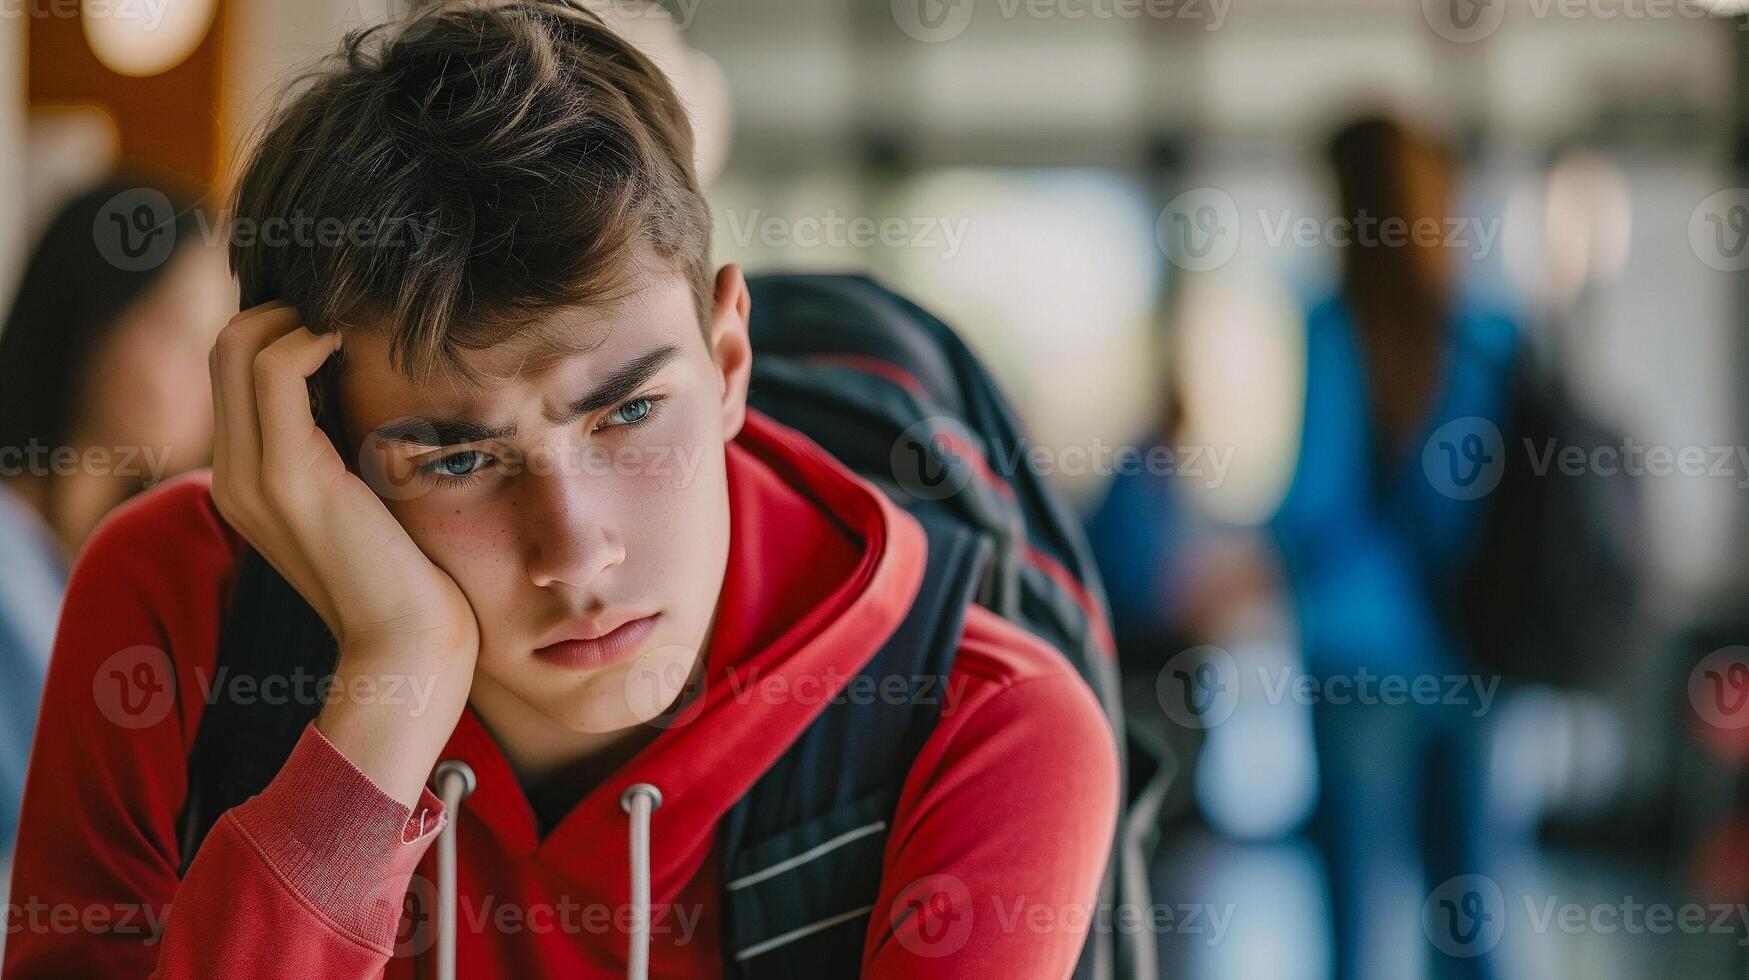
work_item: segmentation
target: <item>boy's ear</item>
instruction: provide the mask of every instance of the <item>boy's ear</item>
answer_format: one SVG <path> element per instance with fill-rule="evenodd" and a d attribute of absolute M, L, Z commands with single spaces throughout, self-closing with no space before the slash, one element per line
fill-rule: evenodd
<path fill-rule="evenodd" d="M 719 268 L 715 280 L 709 346 L 718 371 L 720 384 L 720 410 L 724 442 L 734 440 L 744 423 L 752 356 L 748 329 L 751 300 L 740 266 L 731 263 Z"/>

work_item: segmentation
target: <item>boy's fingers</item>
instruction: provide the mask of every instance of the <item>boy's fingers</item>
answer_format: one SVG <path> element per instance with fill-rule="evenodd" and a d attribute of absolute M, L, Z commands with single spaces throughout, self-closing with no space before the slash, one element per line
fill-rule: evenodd
<path fill-rule="evenodd" d="M 232 318 L 232 323 L 240 323 L 255 319 L 261 316 L 289 309 L 289 305 L 279 300 L 271 300 L 240 312 Z"/>
<path fill-rule="evenodd" d="M 222 455 L 226 474 L 233 479 L 247 479 L 257 472 L 261 449 L 261 436 L 254 392 L 253 365 L 256 355 L 275 337 L 296 327 L 299 320 L 295 309 L 282 305 L 269 309 L 255 308 L 235 318 L 221 330 L 209 357 L 215 408 L 215 439 L 222 432 L 222 442 L 215 442 L 215 469 Z"/>
<path fill-rule="evenodd" d="M 282 457 L 297 450 L 316 428 L 311 408 L 307 381 L 339 347 L 339 333 L 316 334 L 301 326 L 266 346 L 255 359 L 252 368 L 261 428 L 263 457 Z"/>

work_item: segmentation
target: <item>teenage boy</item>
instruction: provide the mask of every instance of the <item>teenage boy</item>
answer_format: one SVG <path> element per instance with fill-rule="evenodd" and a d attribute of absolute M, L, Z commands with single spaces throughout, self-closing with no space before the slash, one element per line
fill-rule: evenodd
<path fill-rule="evenodd" d="M 739 269 L 709 265 L 709 214 L 695 178 L 687 117 L 660 71 L 590 15 L 552 1 L 447 5 L 404 26 L 350 36 L 341 57 L 273 118 L 238 187 L 237 221 L 337 217 L 345 235 L 235 238 L 231 255 L 248 308 L 225 328 L 212 353 L 218 442 L 213 467 L 150 490 L 105 521 L 75 565 L 58 635 L 24 805 L 6 954 L 7 976 L 415 976 L 430 970 L 425 928 L 398 934 L 404 897 L 436 881 L 434 838 L 452 831 L 457 854 L 454 948 L 460 976 L 611 976 L 647 954 L 652 976 L 706 977 L 758 966 L 757 952 L 722 948 L 725 882 L 716 859 L 720 819 L 871 658 L 910 607 L 924 570 L 926 537 L 913 518 L 799 434 L 747 409 L 749 295 Z M 1085 942 L 1115 828 L 1118 782 L 1112 733 L 1093 695 L 1057 651 L 975 606 L 968 613 L 940 713 L 884 826 L 879 901 L 865 915 L 812 928 L 852 930 L 865 977 L 1067 977 Z M 230 606 L 240 562 L 253 552 L 270 564 L 325 623 L 339 649 L 330 695 L 264 790 L 220 816 L 193 852 L 181 832 L 195 737 L 214 700 L 295 696 L 300 689 L 234 691 L 218 670 L 226 617 L 268 614 Z M 475 786 L 462 808 L 446 808 L 426 785 L 441 761 L 465 763 Z M 649 934 L 631 937 L 624 913 L 638 873 L 648 875 Z M 632 787 L 649 788 L 647 862 L 625 797 Z M 312 406 L 308 379 L 333 370 L 335 403 Z"/>

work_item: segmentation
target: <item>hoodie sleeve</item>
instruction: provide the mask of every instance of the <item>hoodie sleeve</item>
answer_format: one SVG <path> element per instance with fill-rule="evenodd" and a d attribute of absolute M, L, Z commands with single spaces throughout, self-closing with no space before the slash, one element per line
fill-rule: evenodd
<path fill-rule="evenodd" d="M 990 977 L 1069 977 L 1084 945 L 1115 832 L 1119 786 L 1116 747 L 1107 719 L 1092 693 L 1058 653 L 992 615 L 970 617 L 939 724 L 914 764 L 900 799 L 888 841 L 881 889 L 865 945 L 863 976 L 875 978 Z"/>
<path fill-rule="evenodd" d="M 115 512 L 95 531 L 73 568 L 56 637 L 28 772 L 9 899 L 4 973 L 8 977 L 376 976 L 392 951 L 408 877 L 444 821 L 441 804 L 427 791 L 415 813 L 391 800 L 310 725 L 279 774 L 262 793 L 220 817 L 181 881 L 178 818 L 187 793 L 187 757 L 213 673 L 222 585 L 236 558 L 215 525 L 204 484 L 187 481 L 151 491 Z"/>

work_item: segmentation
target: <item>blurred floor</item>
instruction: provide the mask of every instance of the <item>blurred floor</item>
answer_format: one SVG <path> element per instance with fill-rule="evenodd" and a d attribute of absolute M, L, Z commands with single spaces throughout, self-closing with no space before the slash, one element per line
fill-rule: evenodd
<path fill-rule="evenodd" d="M 1161 976 L 1195 980 L 1323 980 L 1331 975 L 1331 952 L 1320 862 L 1315 850 L 1302 839 L 1271 843 L 1236 843 L 1200 829 L 1162 849 L 1153 874 L 1154 901 L 1172 910 L 1173 927 L 1160 934 Z M 1665 933 L 1560 929 L 1560 910 L 1575 905 L 1586 909 L 1620 907 L 1625 898 L 1644 905 L 1668 904 L 1679 908 L 1687 899 L 1672 893 L 1653 859 L 1597 854 L 1571 848 L 1552 848 L 1527 856 L 1498 876 L 1508 901 L 1507 928 L 1499 948 L 1502 977 L 1570 980 L 1739 980 L 1747 976 L 1741 927 L 1736 935 Z M 1405 980 L 1420 980 L 1427 971 L 1417 962 L 1421 892 L 1413 882 L 1405 882 L 1401 921 L 1391 924 L 1391 931 L 1411 942 L 1394 952 L 1391 974 Z M 1723 912 L 1708 910 L 1709 925 Z M 1537 928 L 1538 919 L 1551 923 L 1545 931 Z"/>

